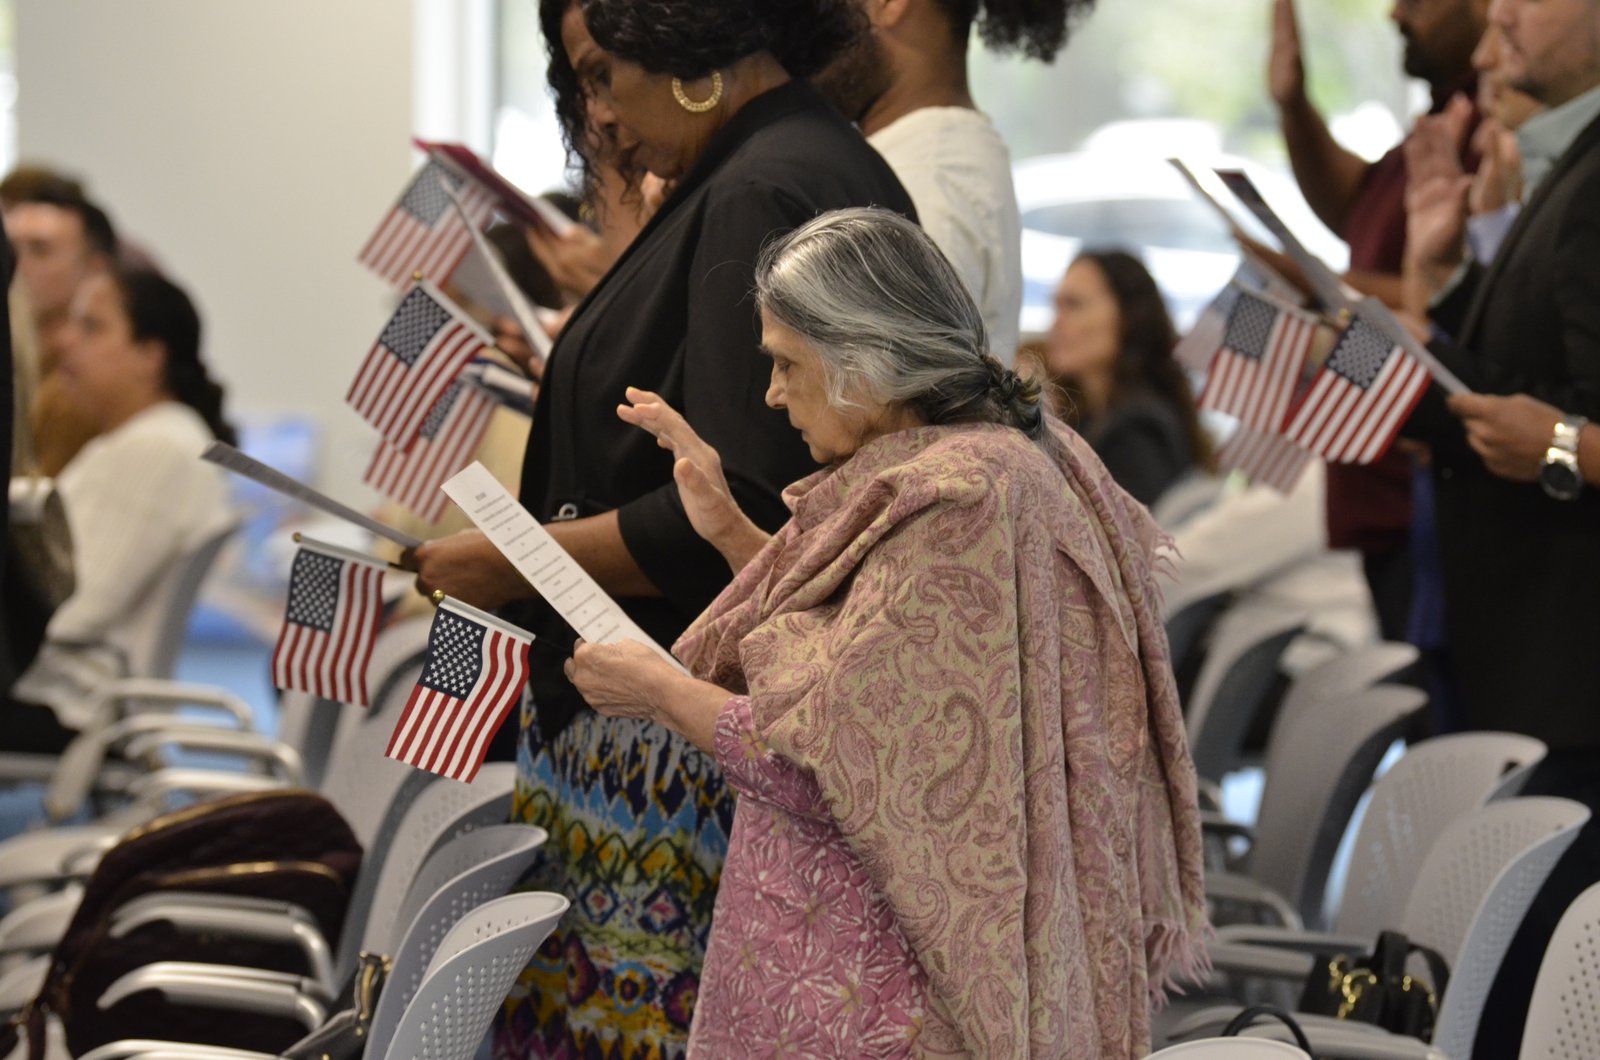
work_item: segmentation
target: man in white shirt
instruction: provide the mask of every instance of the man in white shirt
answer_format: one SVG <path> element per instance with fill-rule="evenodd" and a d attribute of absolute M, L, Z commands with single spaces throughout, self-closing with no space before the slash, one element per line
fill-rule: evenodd
<path fill-rule="evenodd" d="M 994 355 L 1010 366 L 1018 346 L 1022 287 L 1019 216 L 1006 143 L 972 99 L 967 72 L 967 45 L 974 23 L 990 48 L 1019 50 L 1049 62 L 1064 44 L 1071 15 L 1090 8 L 1094 0 L 1056 0 L 1052 3 L 1027 3 L 1016 0 L 857 0 L 868 28 L 846 52 L 814 79 L 818 89 L 858 126 L 890 164 L 910 194 L 924 228 L 961 275 L 982 310 Z"/>

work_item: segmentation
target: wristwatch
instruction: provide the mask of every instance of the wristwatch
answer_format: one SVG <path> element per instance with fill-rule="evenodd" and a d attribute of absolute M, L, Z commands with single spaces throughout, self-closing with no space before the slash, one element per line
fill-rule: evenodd
<path fill-rule="evenodd" d="M 1581 430 L 1589 422 L 1584 416 L 1570 415 L 1556 424 L 1552 441 L 1539 471 L 1539 482 L 1546 494 L 1555 499 L 1565 501 L 1575 500 L 1580 494 L 1583 482 L 1578 463 L 1577 452 Z"/>

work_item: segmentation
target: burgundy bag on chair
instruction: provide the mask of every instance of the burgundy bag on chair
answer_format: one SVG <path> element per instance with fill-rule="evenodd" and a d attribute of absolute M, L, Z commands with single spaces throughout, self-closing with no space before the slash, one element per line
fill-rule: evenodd
<path fill-rule="evenodd" d="M 153 992 L 142 993 L 102 1012 L 96 1002 L 107 987 L 130 970 L 162 960 L 198 961 L 305 973 L 297 950 L 269 943 L 180 934 L 168 924 L 152 924 L 114 939 L 109 931 L 114 910 L 134 898 L 161 891 L 199 891 L 274 899 L 301 905 L 315 918 L 325 938 L 337 939 L 362 851 L 347 824 L 327 800 L 309 791 L 287 789 L 226 797 L 195 804 L 140 825 L 106 853 L 87 882 L 82 902 L 56 949 L 41 993 L 8 1026 L 0 1027 L 0 1056 L 11 1052 L 20 1037 L 27 1041 L 29 1060 L 43 1060 L 47 1017 L 53 1014 L 63 1022 L 70 1051 L 76 1056 L 107 1042 L 128 1038 L 186 1041 L 275 1053 L 305 1035 L 304 1027 L 290 1021 L 169 1004 Z"/>

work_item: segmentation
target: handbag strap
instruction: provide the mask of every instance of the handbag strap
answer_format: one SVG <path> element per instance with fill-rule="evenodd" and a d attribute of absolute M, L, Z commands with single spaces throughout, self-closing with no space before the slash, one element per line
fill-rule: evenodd
<path fill-rule="evenodd" d="M 1447 963 L 1438 951 L 1410 940 L 1405 934 L 1394 931 L 1382 931 L 1373 953 L 1372 969 L 1380 974 L 1385 982 L 1400 983 L 1405 977 L 1408 958 L 1414 953 L 1423 957 L 1429 971 L 1431 991 L 1434 997 L 1442 996 L 1448 983 L 1449 971 Z"/>
<path fill-rule="evenodd" d="M 1305 1033 L 1293 1016 L 1280 1007 L 1268 1004 L 1255 1004 L 1242 1009 L 1227 1025 L 1221 1033 L 1221 1037 L 1239 1037 L 1243 1030 L 1251 1026 L 1263 1016 L 1279 1020 L 1288 1027 L 1295 1039 L 1297 1045 L 1309 1055 L 1313 1050 Z"/>

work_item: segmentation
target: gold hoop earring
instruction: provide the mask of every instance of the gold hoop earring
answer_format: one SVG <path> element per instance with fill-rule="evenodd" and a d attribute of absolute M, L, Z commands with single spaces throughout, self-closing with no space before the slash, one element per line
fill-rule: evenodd
<path fill-rule="evenodd" d="M 686 95 L 681 79 L 674 77 L 671 82 L 671 87 L 675 101 L 686 111 L 696 114 L 705 113 L 717 107 L 721 100 L 724 89 L 723 77 L 718 70 L 711 73 L 712 94 L 706 101 L 693 101 Z"/>

